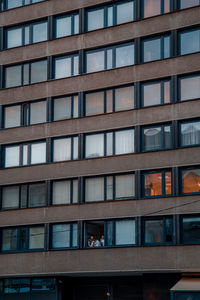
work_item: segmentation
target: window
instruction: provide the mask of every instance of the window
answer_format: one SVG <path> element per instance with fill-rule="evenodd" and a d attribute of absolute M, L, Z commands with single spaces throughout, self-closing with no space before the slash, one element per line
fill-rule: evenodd
<path fill-rule="evenodd" d="M 186 122 L 181 122 L 180 125 L 180 145 L 181 147 L 186 146 L 200 145 L 200 121 L 196 121 L 198 120 L 194 121 Z"/>
<path fill-rule="evenodd" d="M 11 27 L 5 30 L 5 35 L 6 43 L 5 48 L 11 48 L 30 44 L 45 41 L 48 39 L 48 30 L 47 21 L 45 20 L 46 21 L 42 21 L 35 23 L 29 24 L 16 27 Z"/>
<path fill-rule="evenodd" d="M 142 0 L 142 17 L 144 18 L 149 17 L 166 13 L 170 12 L 171 8 L 171 0 Z"/>
<path fill-rule="evenodd" d="M 178 81 L 179 99 L 181 101 L 196 99 L 200 98 L 200 75 L 198 74 L 196 75 L 192 75 L 181 77 L 180 77 Z"/>
<path fill-rule="evenodd" d="M 181 242 L 184 244 L 195 244 L 195 243 L 199 244 L 200 242 L 200 218 L 197 214 L 197 216 L 186 216 L 181 218 Z"/>
<path fill-rule="evenodd" d="M 79 74 L 79 58 L 78 54 L 75 54 L 73 55 L 61 57 L 58 57 L 54 59 L 54 78 L 56 79 L 68 77 L 74 76 Z"/>
<path fill-rule="evenodd" d="M 192 29 L 186 30 L 179 32 L 179 54 L 181 55 L 193 53 L 198 52 L 200 51 L 200 28 L 195 28 L 197 29 Z"/>
<path fill-rule="evenodd" d="M 116 155 L 121 154 L 132 153 L 135 151 L 134 138 L 134 129 L 126 129 L 122 130 L 118 130 L 113 132 L 100 133 L 94 134 L 90 134 L 85 136 L 85 158 L 99 157 L 103 156 Z"/>
<path fill-rule="evenodd" d="M 5 168 L 9 167 L 24 166 L 32 164 L 36 164 L 45 163 L 46 161 L 46 142 L 39 142 L 37 143 L 32 143 L 24 144 L 13 146 L 5 146 L 4 149 L 4 166 Z"/>
<path fill-rule="evenodd" d="M 166 80 L 151 82 L 149 82 L 141 83 L 141 98 L 142 104 L 141 102 L 142 107 L 146 107 L 150 106 L 167 104 L 171 102 L 171 81 L 167 79 Z"/>
<path fill-rule="evenodd" d="M 85 247 L 94 248 L 98 248 L 108 246 L 106 247 L 115 246 L 127 246 L 136 244 L 136 228 L 134 219 L 119 219 L 121 220 L 101 221 L 89 221 L 85 223 Z"/>
<path fill-rule="evenodd" d="M 134 21 L 134 1 L 124 1 L 126 2 L 121 2 L 111 5 L 107 5 L 107 6 L 89 9 L 87 11 L 87 31 L 95 30 L 98 29 L 128 22 Z"/>
<path fill-rule="evenodd" d="M 200 192 L 200 169 L 196 168 L 197 169 L 185 169 L 181 170 L 181 190 L 182 194 L 199 194 Z"/>
<path fill-rule="evenodd" d="M 173 221 L 172 217 L 164 217 L 160 218 L 156 217 L 158 218 L 148 218 L 143 220 L 143 224 L 144 238 L 143 243 L 146 244 L 172 244 L 173 242 Z"/>
<path fill-rule="evenodd" d="M 79 33 L 79 15 L 78 13 L 74 13 L 74 14 L 59 16 L 55 18 L 55 38 L 58 38 L 68 36 Z"/>
<path fill-rule="evenodd" d="M 10 128 L 14 127 L 32 125 L 46 122 L 47 118 L 47 102 L 45 101 L 38 101 L 36 102 L 32 102 L 18 105 L 10 106 L 6 106 L 3 108 L 4 120 L 4 128 Z"/>
<path fill-rule="evenodd" d="M 24 0 L 26 1 L 22 0 L 3 0 L 2 4 L 3 10 L 6 10 L 14 8 L 19 7 L 26 5 L 27 5 L 39 2 L 46 1 L 44 0 Z"/>
<path fill-rule="evenodd" d="M 171 35 L 167 34 L 166 35 L 143 39 L 142 42 L 141 47 L 142 45 L 142 62 L 148 62 L 163 59 L 169 58 L 171 55 L 170 44 L 171 44 L 170 40 L 170 36 Z"/>
<path fill-rule="evenodd" d="M 115 88 L 116 89 L 110 89 L 102 91 L 86 93 L 85 96 L 85 115 L 87 116 L 100 114 L 113 112 L 126 110 L 133 109 L 135 108 L 135 104 L 134 85 L 131 85 L 131 86 Z"/>
<path fill-rule="evenodd" d="M 179 300 L 186 300 L 184 299 L 188 300 L 186 299 L 193 300 L 198 300 L 200 297 L 200 293 L 197 291 L 193 291 L 195 292 L 189 291 L 191 292 L 173 292 L 172 296 L 173 295 L 175 296 L 173 296 L 174 298 L 172 299 Z"/>
<path fill-rule="evenodd" d="M 101 201 L 108 200 L 115 200 L 133 198 L 135 195 L 135 175 L 133 174 L 122 174 L 124 175 L 119 175 L 99 177 L 90 177 L 85 179 L 85 202 Z"/>
<path fill-rule="evenodd" d="M 95 72 L 110 69 L 115 68 L 132 65 L 134 64 L 134 44 L 133 42 L 131 43 L 113 46 L 111 47 L 94 50 L 90 50 L 86 52 L 86 73 Z"/>
<path fill-rule="evenodd" d="M 172 148 L 172 126 L 170 125 L 158 125 L 160 126 L 143 127 L 142 130 L 142 150 L 145 151 L 163 150 Z"/>
<path fill-rule="evenodd" d="M 56 279 L 52 278 L 41 278 L 43 279 L 39 278 L 41 279 L 32 279 L 32 289 L 33 293 L 35 291 L 52 291 L 56 289 Z"/>
<path fill-rule="evenodd" d="M 171 171 L 156 171 L 152 172 L 146 172 L 142 174 L 142 196 L 145 197 L 151 197 L 168 196 L 172 195 L 172 176 Z"/>
<path fill-rule="evenodd" d="M 76 136 L 73 137 L 59 138 L 53 140 L 53 160 L 54 162 L 70 160 L 74 160 L 78 159 L 78 137 Z"/>
<path fill-rule="evenodd" d="M 10 209 L 21 208 L 34 207 L 45 206 L 46 204 L 46 187 L 45 183 L 34 183 L 32 184 L 25 184 L 21 185 L 9 186 L 2 187 L 2 209 Z"/>
<path fill-rule="evenodd" d="M 182 9 L 191 7 L 195 6 L 200 5 L 200 1 L 198 0 L 179 0 L 179 8 Z"/>
<path fill-rule="evenodd" d="M 5 73 L 5 79 L 4 86 L 5 88 L 14 87 L 18 86 L 31 84 L 40 82 L 48 80 L 47 79 L 47 60 L 43 60 L 35 62 L 22 64 L 21 65 L 5 67 L 4 71 Z"/>
<path fill-rule="evenodd" d="M 58 224 L 52 225 L 52 232 L 51 230 L 52 236 L 52 247 L 53 249 L 62 248 L 69 248 L 78 247 L 78 224 L 76 223 L 67 223 L 69 224 L 61 223 L 63 224 Z"/>
<path fill-rule="evenodd" d="M 22 279 L 5 279 L 4 284 L 4 293 L 7 294 L 13 294 L 18 293 L 16 294 L 22 293 L 26 293 L 30 292 L 30 279 L 20 278 Z"/>
<path fill-rule="evenodd" d="M 35 250 L 44 249 L 44 226 L 36 226 L 32 227 L 21 227 L 2 229 L 2 251 L 11 251 L 13 252 L 20 251 Z"/>
<path fill-rule="evenodd" d="M 70 96 L 55 98 L 53 101 L 53 121 L 65 119 L 76 118 L 79 116 L 79 104 L 78 95 L 72 95 L 74 96 Z"/>
<path fill-rule="evenodd" d="M 54 181 L 52 184 L 52 191 L 53 189 L 52 196 L 52 204 L 54 205 L 59 204 L 63 204 L 78 203 L 78 180 L 76 179 L 72 179 L 74 180 L 70 180 Z"/>

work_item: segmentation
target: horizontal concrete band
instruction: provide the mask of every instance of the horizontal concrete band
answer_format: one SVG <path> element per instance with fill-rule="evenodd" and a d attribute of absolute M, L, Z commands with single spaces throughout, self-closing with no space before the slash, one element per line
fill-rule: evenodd
<path fill-rule="evenodd" d="M 200 249 L 200 245 L 194 245 L 190 246 L 170 246 L 125 248 L 109 249 L 96 249 L 80 250 L 58 251 L 30 253 L 10 254 L 1 255 L 0 266 L 1 272 L 1 276 L 10 276 L 8 275 L 16 276 L 20 275 L 27 276 L 30 274 L 34 275 L 39 274 L 43 275 L 47 274 L 52 276 L 58 273 L 69 274 L 80 274 L 85 272 L 90 273 L 95 272 L 93 273 L 115 272 L 116 274 L 120 272 L 147 272 L 151 271 L 155 272 L 162 271 L 172 271 L 181 272 L 194 271 L 199 272 L 200 258 L 199 253 Z"/>
<path fill-rule="evenodd" d="M 194 196 L 175 197 L 133 200 L 122 200 L 88 203 L 72 205 L 64 205 L 34 208 L 4 211 L 0 211 L 1 227 L 10 226 L 15 226 L 51 223 L 91 220 L 103 220 L 113 218 L 121 218 L 143 216 L 148 216 L 150 217 L 162 215 L 181 214 L 194 214 L 200 211 L 200 204 L 199 195 Z"/>
<path fill-rule="evenodd" d="M 146 19 L 139 21 L 119 25 L 86 33 L 53 40 L 16 48 L 5 50 L 0 52 L 0 60 L 2 65 L 10 64 L 30 60 L 35 60 L 49 56 L 59 55 L 78 51 L 82 49 L 87 49 L 106 46 L 107 45 L 118 43 L 122 43 L 137 38 L 167 32 L 171 30 L 185 28 L 185 27 L 194 26 L 199 24 L 200 7 L 196 7 L 191 10 L 178 11 L 178 12 Z"/>
<path fill-rule="evenodd" d="M 193 72 L 198 72 L 200 68 L 200 53 L 193 54 L 162 60 L 126 67 L 119 68 L 111 70 L 103 71 L 67 78 L 25 86 L 0 90 L 0 105 L 4 105 L 9 104 L 29 101 L 49 97 L 53 97 L 85 91 L 92 91 L 99 89 L 108 88 L 114 86 L 123 85 L 139 81 L 152 80 L 179 74 L 185 74 Z"/>

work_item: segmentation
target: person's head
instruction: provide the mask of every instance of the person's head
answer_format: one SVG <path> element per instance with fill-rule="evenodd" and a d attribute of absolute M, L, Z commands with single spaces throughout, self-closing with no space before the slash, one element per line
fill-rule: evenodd
<path fill-rule="evenodd" d="M 94 236 L 92 234 L 90 237 L 91 240 L 94 240 Z"/>
<path fill-rule="evenodd" d="M 103 236 L 102 234 L 101 239 L 104 240 L 104 235 Z"/>

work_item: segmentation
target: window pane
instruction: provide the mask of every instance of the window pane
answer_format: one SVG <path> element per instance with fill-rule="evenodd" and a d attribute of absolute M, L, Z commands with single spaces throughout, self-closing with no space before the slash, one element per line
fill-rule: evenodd
<path fill-rule="evenodd" d="M 135 194 L 135 176 L 132 174 L 128 174 L 130 175 L 120 175 L 115 177 L 116 181 L 116 199 L 123 198 L 133 197 Z"/>
<path fill-rule="evenodd" d="M 33 24 L 33 43 L 35 43 L 47 40 L 47 22 L 42 22 L 44 23 Z"/>
<path fill-rule="evenodd" d="M 142 45 L 143 47 L 143 62 L 145 62 L 157 60 L 161 59 L 161 38 L 154 38 L 154 39 L 143 41 Z"/>
<path fill-rule="evenodd" d="M 74 34 L 78 34 L 79 32 L 79 15 L 77 14 L 78 15 L 74 15 Z"/>
<path fill-rule="evenodd" d="M 71 160 L 71 138 L 64 138 L 62 139 L 58 139 L 54 140 L 54 145 L 53 160 L 54 162 L 59 161 Z"/>
<path fill-rule="evenodd" d="M 171 172 L 166 172 L 165 175 L 165 193 L 166 195 L 170 195 L 172 192 L 171 176 Z"/>
<path fill-rule="evenodd" d="M 3 229 L 2 232 L 2 251 L 16 250 L 17 248 L 17 229 L 15 228 L 13 229 Z"/>
<path fill-rule="evenodd" d="M 85 180 L 85 202 L 99 201 L 103 201 L 104 199 L 104 178 L 102 177 L 98 177 L 96 178 L 89 178 Z"/>
<path fill-rule="evenodd" d="M 72 76 L 71 63 L 72 58 L 70 57 L 66 57 L 68 58 L 60 58 L 55 60 L 55 78 L 57 79 L 61 78 L 68 77 Z"/>
<path fill-rule="evenodd" d="M 72 247 L 77 247 L 78 245 L 78 228 L 77 224 L 72 224 Z"/>
<path fill-rule="evenodd" d="M 123 221 L 116 221 L 116 245 L 128 245 L 135 244 L 135 221 L 133 220 L 125 220 Z"/>
<path fill-rule="evenodd" d="M 29 229 L 29 249 L 41 249 L 39 248 L 43 249 L 44 247 L 44 227 L 33 227 Z"/>
<path fill-rule="evenodd" d="M 85 95 L 85 112 L 86 116 L 99 114 L 104 113 L 104 92 L 98 92 L 94 93 L 89 93 Z"/>
<path fill-rule="evenodd" d="M 200 217 L 184 217 L 182 220 L 182 225 L 183 233 L 182 231 L 183 237 L 183 242 L 186 243 L 199 243 L 200 241 Z"/>
<path fill-rule="evenodd" d="M 104 10 L 103 8 L 101 9 L 90 11 L 88 11 L 87 16 L 88 27 L 88 31 L 97 29 L 105 27 L 104 26 Z"/>
<path fill-rule="evenodd" d="M 37 62 L 31 63 L 31 83 L 36 83 L 44 81 L 48 80 L 47 79 L 47 61 L 45 60 L 41 61 L 39 61 Z"/>
<path fill-rule="evenodd" d="M 115 89 L 115 111 L 117 111 L 129 109 L 133 109 L 134 107 L 134 86 L 130 86 L 128 87 Z"/>
<path fill-rule="evenodd" d="M 181 126 L 181 146 L 187 146 L 196 145 L 200 144 L 200 121 L 198 122 L 182 123 Z"/>
<path fill-rule="evenodd" d="M 22 148 L 23 152 L 23 156 L 22 165 L 27 165 L 28 163 L 28 145 L 23 145 Z"/>
<path fill-rule="evenodd" d="M 100 156 L 104 156 L 104 134 L 97 134 L 93 135 L 87 135 L 86 138 L 86 150 L 85 154 L 86 158 L 96 157 Z"/>
<path fill-rule="evenodd" d="M 163 241 L 163 229 L 164 223 L 163 225 L 163 220 L 146 220 L 145 223 L 145 243 L 162 243 Z"/>
<path fill-rule="evenodd" d="M 71 35 L 72 34 L 71 21 L 71 16 L 66 16 L 64 17 L 60 17 L 56 19 L 56 36 L 57 38 Z"/>
<path fill-rule="evenodd" d="M 23 67 L 23 85 L 26 85 L 30 83 L 30 76 L 29 71 L 30 67 L 29 69 L 30 65 L 28 64 L 24 64 Z"/>
<path fill-rule="evenodd" d="M 53 278 L 45 278 L 41 279 L 32 279 L 32 291 L 51 291 L 55 290 L 56 286 L 56 280 Z M 36 295 L 36 298 L 32 298 L 32 299 L 36 300 L 38 296 L 37 296 L 38 294 L 34 294 Z M 47 298 L 50 297 L 48 292 L 47 297 Z M 43 293 L 43 295 L 47 295 L 45 294 Z M 46 296 L 42 296 L 45 297 L 46 299 Z"/>
<path fill-rule="evenodd" d="M 64 97 L 66 98 L 62 98 L 54 99 L 54 120 L 68 119 L 71 118 L 71 101 L 72 97 Z"/>
<path fill-rule="evenodd" d="M 7 48 L 17 47 L 22 45 L 22 28 L 15 28 L 13 29 L 8 29 L 7 32 Z"/>
<path fill-rule="evenodd" d="M 156 15 L 159 15 L 161 12 L 161 0 L 143 0 L 144 14 L 144 18 Z"/>
<path fill-rule="evenodd" d="M 79 116 L 79 97 L 78 96 L 74 96 L 73 99 L 73 118 L 78 118 Z"/>
<path fill-rule="evenodd" d="M 170 81 L 166 81 L 165 83 L 164 81 L 164 103 L 170 103 L 170 97 L 171 99 L 170 92 Z"/>
<path fill-rule="evenodd" d="M 14 294 L 28 293 L 30 290 L 30 279 L 5 279 L 5 286 L 4 293 L 7 294 Z M 8 296 L 9 298 L 6 296 L 6 300 L 7 299 L 12 299 Z M 15 296 L 11 296 L 12 298 L 15 297 L 14 298 L 17 296 L 13 295 Z M 23 298 L 23 296 L 19 296 L 22 298 Z"/>
<path fill-rule="evenodd" d="M 19 186 L 13 186 L 9 187 L 3 187 L 2 192 L 2 209 L 9 209 L 18 208 L 19 206 Z"/>
<path fill-rule="evenodd" d="M 74 203 L 78 203 L 78 180 L 74 180 L 72 181 L 73 183 L 73 195 L 72 202 Z"/>
<path fill-rule="evenodd" d="M 172 134 L 171 130 L 172 132 L 171 126 L 164 126 L 164 137 L 165 143 L 164 148 L 167 149 L 171 148 L 172 146 Z"/>
<path fill-rule="evenodd" d="M 183 193 L 199 193 L 200 191 L 200 169 L 195 169 L 191 170 L 188 170 L 182 171 L 182 179 Z"/>
<path fill-rule="evenodd" d="M 164 0 L 164 13 L 166 13 L 170 12 L 170 4 L 171 0 Z"/>
<path fill-rule="evenodd" d="M 26 208 L 27 206 L 27 196 L 28 186 L 26 185 L 22 185 L 21 188 L 20 201 L 21 199 L 20 203 L 20 207 L 22 208 Z"/>
<path fill-rule="evenodd" d="M 20 126 L 21 112 L 21 106 L 19 105 L 15 106 L 5 107 L 4 112 L 5 123 L 4 127 L 7 128 Z"/>
<path fill-rule="evenodd" d="M 78 142 L 79 138 L 77 137 L 73 137 L 73 158 L 71 159 L 75 160 L 79 158 L 78 154 L 79 152 L 78 146 L 79 144 L 79 140 Z"/>
<path fill-rule="evenodd" d="M 200 74 L 199 76 L 195 76 L 189 77 L 181 78 L 179 82 L 180 84 L 180 99 L 181 101 L 193 99 L 200 98 Z"/>
<path fill-rule="evenodd" d="M 170 49 L 170 36 L 165 36 L 164 39 L 164 57 L 162 58 L 169 58 L 171 56 L 170 53 L 171 52 Z"/>
<path fill-rule="evenodd" d="M 114 24 L 114 19 L 113 15 L 114 13 L 113 12 L 114 8 L 115 7 L 111 6 L 107 8 L 107 26 L 110 27 L 108 26 L 113 26 Z"/>
<path fill-rule="evenodd" d="M 111 132 L 109 133 L 107 133 L 106 136 L 106 153 L 107 157 L 109 155 L 113 155 L 113 133 Z"/>
<path fill-rule="evenodd" d="M 70 203 L 71 191 L 71 181 L 59 181 L 57 182 L 53 182 L 53 198 L 52 203 L 55 204 L 63 204 Z"/>
<path fill-rule="evenodd" d="M 196 29 L 191 31 L 191 30 L 186 32 L 180 33 L 180 53 L 181 55 L 186 54 L 192 53 L 200 51 L 200 29 Z"/>
<path fill-rule="evenodd" d="M 45 163 L 46 161 L 46 143 L 39 143 L 37 144 L 32 144 L 31 147 L 31 164 Z"/>
<path fill-rule="evenodd" d="M 117 7 L 117 24 L 119 24 L 129 22 L 134 20 L 134 5 L 133 1 L 131 2 L 118 4 Z"/>
<path fill-rule="evenodd" d="M 115 154 L 119 154 L 132 153 L 134 152 L 134 129 L 130 129 L 132 130 L 128 130 L 116 131 L 115 136 Z"/>
<path fill-rule="evenodd" d="M 19 161 L 20 147 L 18 146 L 13 146 L 11 147 L 6 147 L 5 150 L 5 167 L 12 167 L 19 166 Z"/>
<path fill-rule="evenodd" d="M 145 191 L 145 196 L 157 196 L 162 195 L 162 173 L 154 173 L 150 174 L 145 174 L 144 177 L 145 180 L 144 181 L 145 187 L 144 185 Z"/>
<path fill-rule="evenodd" d="M 25 34 L 24 39 L 24 44 L 26 45 L 30 43 L 30 26 L 28 25 L 29 26 L 25 26 L 24 30 L 25 30 L 24 36 Z"/>
<path fill-rule="evenodd" d="M 7 0 L 7 8 L 9 9 L 22 6 L 22 0 Z"/>
<path fill-rule="evenodd" d="M 29 207 L 35 207 L 42 206 L 46 205 L 46 188 L 45 183 L 40 183 L 42 184 L 30 184 L 29 187 Z"/>
<path fill-rule="evenodd" d="M 109 113 L 109 112 L 113 112 L 113 90 L 107 90 L 106 93 L 106 112 Z"/>
<path fill-rule="evenodd" d="M 113 176 L 107 176 L 106 179 L 106 200 L 113 200 Z"/>
<path fill-rule="evenodd" d="M 7 88 L 11 87 L 20 86 L 22 84 L 21 79 L 21 65 L 17 65 L 19 66 L 6 67 L 5 72 L 5 87 Z"/>
<path fill-rule="evenodd" d="M 146 106 L 157 105 L 161 104 L 161 87 L 160 83 L 151 83 L 149 84 L 144 84 L 143 87 L 143 105 Z"/>
<path fill-rule="evenodd" d="M 102 51 L 95 52 L 91 52 L 86 54 L 87 65 L 87 69 L 86 71 L 87 73 L 99 71 L 104 70 L 105 66 L 104 61 L 105 57 L 105 53 L 103 49 Z"/>
<path fill-rule="evenodd" d="M 70 224 L 57 224 L 52 226 L 52 248 L 66 248 L 70 247 Z"/>
<path fill-rule="evenodd" d="M 120 67 L 124 66 L 133 65 L 134 63 L 134 44 L 130 45 L 122 46 L 116 48 L 116 67 Z"/>
<path fill-rule="evenodd" d="M 107 61 L 106 69 L 109 69 L 113 68 L 113 49 L 108 49 L 107 51 L 106 49 Z"/>
<path fill-rule="evenodd" d="M 79 56 L 77 55 L 78 56 L 74 56 L 73 59 L 73 74 L 71 75 L 75 76 L 79 74 Z"/>
<path fill-rule="evenodd" d="M 29 228 L 24 227 L 26 228 L 21 227 L 19 228 L 18 229 L 18 248 L 19 250 L 23 250 L 27 249 L 27 229 Z"/>
<path fill-rule="evenodd" d="M 200 0 L 179 0 L 180 2 L 180 8 L 182 9 L 198 5 L 200 4 L 199 1 Z"/>
<path fill-rule="evenodd" d="M 144 134 L 143 139 L 143 143 L 144 151 L 157 150 L 162 148 L 162 132 L 160 127 L 153 127 L 155 128 L 144 129 L 143 134 Z"/>
<path fill-rule="evenodd" d="M 40 101 L 42 102 L 31 103 L 30 106 L 30 124 L 35 124 L 39 123 L 46 122 L 46 101 Z"/>

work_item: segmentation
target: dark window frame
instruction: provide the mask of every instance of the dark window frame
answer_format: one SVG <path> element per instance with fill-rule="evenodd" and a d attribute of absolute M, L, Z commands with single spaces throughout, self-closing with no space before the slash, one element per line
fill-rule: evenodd
<path fill-rule="evenodd" d="M 78 16 L 79 18 L 79 24 L 80 22 L 80 18 L 79 11 L 76 10 L 74 11 L 63 14 L 65 13 L 62 14 L 56 15 L 53 16 L 53 38 L 55 39 L 62 38 L 74 35 L 76 35 L 80 34 L 80 29 L 79 31 L 78 29 L 79 32 L 77 33 L 75 33 L 75 16 Z M 57 37 L 57 20 L 62 19 L 66 18 L 64 17 L 71 17 L 71 34 L 66 36 L 65 34 L 65 36 Z"/>
<path fill-rule="evenodd" d="M 184 74 L 179 76 L 178 79 L 177 93 L 178 95 L 178 102 L 183 103 L 183 102 L 196 100 L 200 98 L 200 96 L 197 98 L 188 99 L 184 100 L 181 99 L 181 80 L 197 77 L 200 77 L 200 73 L 198 72 L 196 73 Z"/>
<path fill-rule="evenodd" d="M 78 177 L 74 178 L 68 179 L 62 179 L 52 180 L 51 183 L 51 198 L 50 203 L 51 201 L 51 206 L 68 205 L 80 204 L 78 203 L 80 202 L 79 199 L 80 198 L 79 195 L 80 191 L 79 190 L 79 182 L 78 182 L 77 195 L 77 202 L 73 202 L 74 189 L 73 188 L 73 181 L 78 181 L 79 177 L 78 179 Z M 53 189 L 54 183 L 61 182 L 66 182 L 64 181 L 69 181 L 70 183 L 70 203 L 53 203 Z"/>
<path fill-rule="evenodd" d="M 178 50 L 177 52 L 177 56 L 190 55 L 190 54 L 199 53 L 200 51 L 200 43 L 199 46 L 199 50 L 197 51 L 195 51 L 187 53 L 181 54 L 181 36 L 182 34 L 196 31 L 199 31 L 199 36 L 200 34 L 200 27 L 199 25 L 197 26 L 193 26 L 191 27 L 178 30 L 177 39 L 177 46 L 178 44 L 177 50 Z"/>
<path fill-rule="evenodd" d="M 194 170 L 199 169 L 200 171 L 200 166 L 194 165 L 196 166 L 190 167 L 183 167 L 179 168 L 179 193 L 181 196 L 194 195 L 198 195 L 200 194 L 200 190 L 199 192 L 194 192 L 184 193 L 183 188 L 184 188 L 183 181 L 183 172 L 186 171 Z"/>
<path fill-rule="evenodd" d="M 72 77 L 81 75 L 80 70 L 80 57 L 79 52 L 75 52 L 67 54 L 66 54 L 59 56 L 53 56 L 53 62 L 52 73 L 53 75 L 52 80 L 57 80 L 66 78 L 70 78 Z M 60 77 L 56 78 L 56 61 L 68 58 L 66 59 L 71 58 L 71 75 L 66 77 Z M 78 74 L 75 74 L 74 76 L 74 60 L 76 56 L 78 59 Z"/>
<path fill-rule="evenodd" d="M 193 144 L 187 145 L 182 145 L 182 138 L 181 125 L 183 124 L 198 123 L 199 123 L 200 126 L 200 118 L 194 118 L 196 119 L 191 119 L 183 120 L 178 122 L 178 144 L 180 148 L 196 147 L 200 145 L 200 143 Z"/>
<path fill-rule="evenodd" d="M 2 6 L 1 4 L 2 10 L 2 11 L 11 10 L 9 9 L 14 9 L 25 6 L 35 4 L 46 1 L 48 0 L 41 0 L 37 2 L 32 2 L 32 0 L 30 0 L 30 3 L 26 4 L 25 5 L 25 0 L 22 0 L 22 5 L 11 8 L 8 8 L 8 5 L 7 0 L 2 0 Z"/>
<path fill-rule="evenodd" d="M 184 217 L 185 219 L 196 218 L 200 218 L 200 215 L 198 214 L 188 214 L 184 215 L 180 215 L 180 222 L 179 226 L 180 230 L 180 244 L 183 245 L 196 245 L 200 244 L 200 242 L 190 241 L 188 241 L 188 242 L 184 240 L 184 234 L 183 221 Z"/>
<path fill-rule="evenodd" d="M 51 159 L 51 163 L 57 163 L 70 161 L 79 160 L 80 154 L 79 155 L 79 150 L 80 138 L 78 134 L 74 134 L 76 135 L 63 136 L 54 138 L 52 138 L 51 149 L 51 154 L 52 152 Z M 71 159 L 69 160 L 64 160 L 54 161 L 54 141 L 58 140 L 67 139 L 70 138 L 71 140 Z M 74 159 L 74 138 L 78 137 L 76 138 L 78 138 L 78 158 Z"/>
<path fill-rule="evenodd" d="M 163 3 L 167 0 L 160 0 L 161 7 L 160 12 L 160 14 L 152 15 L 153 16 L 144 17 L 144 0 L 142 0 L 141 3 L 141 19 L 144 19 L 153 17 L 157 16 L 172 12 L 173 10 L 173 0 L 169 0 L 170 9 L 169 12 L 167 12 L 165 13 L 164 8 L 165 4 L 164 6 L 165 3 Z"/>
<path fill-rule="evenodd" d="M 52 111 L 52 122 L 55 122 L 65 120 L 75 119 L 80 117 L 80 106 L 81 104 L 80 93 L 77 93 L 73 94 L 66 95 L 54 97 L 52 99 L 52 107 L 51 105 Z M 54 111 L 55 113 L 55 104 L 56 100 L 62 99 L 64 98 L 68 98 L 70 97 L 71 99 L 71 114 L 70 118 L 66 118 L 60 119 L 55 120 Z M 77 97 L 78 97 L 78 116 L 76 117 L 74 117 L 74 100 L 75 102 L 74 98 Z"/>

